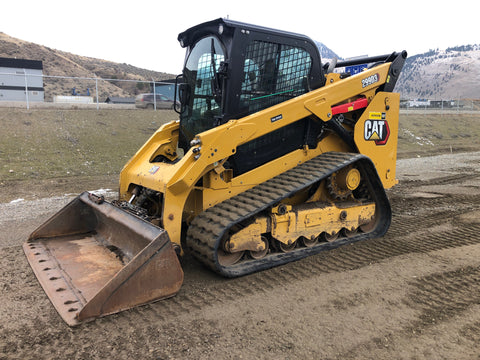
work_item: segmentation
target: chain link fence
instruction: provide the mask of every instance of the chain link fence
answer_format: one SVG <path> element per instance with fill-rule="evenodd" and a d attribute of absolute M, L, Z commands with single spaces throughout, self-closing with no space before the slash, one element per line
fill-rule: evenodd
<path fill-rule="evenodd" d="M 402 99 L 400 105 L 400 111 L 403 113 L 416 113 L 420 112 L 427 113 L 449 113 L 453 112 L 472 113 L 476 113 L 480 112 L 480 99 L 463 99 L 441 100 L 422 99 L 408 100 Z"/>
<path fill-rule="evenodd" d="M 153 108 L 155 109 L 160 97 L 166 97 L 170 100 L 174 101 L 175 79 L 164 81 L 137 79 L 124 79 L 93 77 L 77 77 L 45 75 L 32 73 L 27 69 L 16 69 L 16 72 L 0 72 L 0 106 L 24 107 L 28 109 L 32 107 L 42 108 L 49 107 L 67 107 L 106 108 L 118 105 L 127 108 L 135 108 L 135 99 L 137 95 L 148 93 L 153 94 Z"/>
<path fill-rule="evenodd" d="M 26 69 L 18 69 L 14 72 L 0 72 L 0 106 L 7 107 L 44 107 L 107 108 L 135 108 L 135 97 L 140 94 L 148 93 L 153 94 L 154 100 L 152 104 L 155 110 L 159 97 L 167 97 L 171 102 L 175 98 L 175 79 L 161 81 L 129 78 L 131 79 L 124 79 L 93 77 L 75 77 L 46 75 L 33 73 Z M 453 112 L 472 113 L 480 113 L 480 99 L 401 99 L 400 109 L 401 113 L 449 113 Z"/>

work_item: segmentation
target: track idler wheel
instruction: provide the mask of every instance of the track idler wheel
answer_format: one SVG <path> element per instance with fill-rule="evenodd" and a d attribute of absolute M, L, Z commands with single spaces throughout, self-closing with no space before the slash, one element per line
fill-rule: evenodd
<path fill-rule="evenodd" d="M 226 247 L 227 247 L 228 242 L 224 240 L 222 246 L 218 249 L 217 254 L 218 263 L 222 266 L 230 266 L 235 264 L 240 261 L 240 260 L 243 256 L 245 252 L 245 251 L 230 252 Z"/>
<path fill-rule="evenodd" d="M 325 232 L 323 233 L 322 234 L 322 239 L 327 242 L 332 242 L 336 240 L 339 236 L 339 232 L 334 232 L 330 234 L 329 234 Z"/>
<path fill-rule="evenodd" d="M 354 229 L 353 230 L 344 228 L 343 230 L 342 228 L 342 235 L 348 238 L 352 237 L 358 234 L 358 228 Z"/>
<path fill-rule="evenodd" d="M 292 242 L 291 240 L 289 244 L 287 244 L 275 239 L 274 241 L 273 239 L 273 245 L 274 249 L 280 252 L 287 253 L 292 251 L 296 248 L 297 244 L 297 240 Z"/>
<path fill-rule="evenodd" d="M 236 263 L 243 257 L 244 253 L 243 251 L 241 252 L 232 253 L 224 251 L 225 250 L 220 249 L 218 252 L 217 256 L 219 264 L 223 266 L 230 266 L 235 264 Z"/>
<path fill-rule="evenodd" d="M 312 235 L 312 237 L 311 238 L 303 237 L 301 238 L 301 242 L 303 246 L 307 247 L 311 247 L 315 246 L 318 242 L 319 238 Z"/>
<path fill-rule="evenodd" d="M 269 243 L 268 239 L 264 236 L 262 236 L 261 239 L 264 244 L 265 244 L 265 248 L 264 249 L 259 251 L 255 251 L 249 250 L 248 253 L 251 258 L 257 260 L 262 258 L 266 256 L 266 255 L 269 251 Z"/>
<path fill-rule="evenodd" d="M 369 223 L 362 225 L 358 228 L 364 233 L 367 233 L 371 231 L 375 228 L 376 224 L 376 221 L 374 217 Z"/>

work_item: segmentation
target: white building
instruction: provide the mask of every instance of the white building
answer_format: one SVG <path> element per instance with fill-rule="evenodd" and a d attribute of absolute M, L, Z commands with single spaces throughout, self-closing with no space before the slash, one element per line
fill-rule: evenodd
<path fill-rule="evenodd" d="M 409 100 L 408 105 L 408 107 L 430 107 L 430 100 L 426 99 L 417 99 L 415 100 Z"/>
<path fill-rule="evenodd" d="M 27 97 L 28 95 L 28 101 L 44 102 L 43 70 L 43 61 L 8 58 L 4 58 L 0 57 L 0 101 L 27 101 Z"/>

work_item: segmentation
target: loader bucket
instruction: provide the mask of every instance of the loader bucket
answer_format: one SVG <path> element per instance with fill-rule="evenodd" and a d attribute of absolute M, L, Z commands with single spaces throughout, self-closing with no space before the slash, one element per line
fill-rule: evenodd
<path fill-rule="evenodd" d="M 85 191 L 32 233 L 23 247 L 28 260 L 42 287 L 58 312 L 68 325 L 74 326 L 88 320 L 125 310 L 135 306 L 173 296 L 179 291 L 183 281 L 183 272 L 166 231 L 119 208 Z"/>

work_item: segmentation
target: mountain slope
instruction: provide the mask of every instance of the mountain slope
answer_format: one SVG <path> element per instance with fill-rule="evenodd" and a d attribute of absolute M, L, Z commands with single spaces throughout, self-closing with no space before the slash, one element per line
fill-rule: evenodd
<path fill-rule="evenodd" d="M 480 99 L 480 45 L 465 45 L 450 48 L 443 50 L 436 49 L 425 53 L 412 56 L 407 59 L 401 75 L 396 86 L 395 90 L 401 93 L 402 98 L 407 99 L 427 98 L 428 99 Z"/>
<path fill-rule="evenodd" d="M 322 43 L 317 41 L 315 41 L 316 44 L 319 50 L 322 61 L 322 62 L 326 62 L 329 61 L 334 58 L 341 59 L 343 59 L 339 56 L 332 50 Z"/>
<path fill-rule="evenodd" d="M 142 69 L 129 65 L 76 55 L 18 39 L 0 32 L 0 57 L 19 58 L 43 61 L 43 75 L 58 76 L 118 79 L 151 81 L 151 79 L 160 80 L 172 79 L 174 75 Z M 44 82 L 46 95 L 45 100 L 50 101 L 53 95 L 69 95 L 73 87 L 82 92 L 86 92 L 87 88 L 95 88 L 95 80 L 58 79 L 45 77 Z M 148 83 L 126 82 L 119 81 L 115 82 L 101 82 L 99 89 L 100 102 L 109 96 L 133 96 L 138 93 L 148 91 Z"/>
<path fill-rule="evenodd" d="M 394 91 L 400 92 L 403 99 L 416 99 L 420 98 L 437 99 L 480 99 L 480 45 L 464 45 L 441 50 L 437 49 L 408 57 Z M 43 61 L 44 75 L 74 77 L 100 78 L 130 80 L 142 80 L 146 83 L 134 81 L 125 82 L 119 81 L 99 82 L 99 100 L 104 101 L 107 96 L 133 96 L 139 93 L 150 91 L 148 83 L 152 78 L 158 81 L 174 78 L 174 75 L 161 72 L 150 71 L 126 64 L 121 64 L 104 60 L 80 56 L 17 39 L 0 32 L 0 57 L 21 58 Z M 60 79 L 46 77 L 44 81 L 45 87 L 45 99 L 50 102 L 53 95 L 69 95 L 73 87 L 83 94 L 87 88 L 94 89 L 96 84 L 94 80 Z M 322 62 L 326 62 L 335 57 L 343 59 L 321 42 L 316 42 L 321 54 Z"/>

